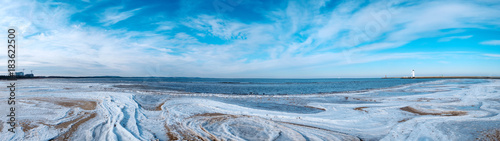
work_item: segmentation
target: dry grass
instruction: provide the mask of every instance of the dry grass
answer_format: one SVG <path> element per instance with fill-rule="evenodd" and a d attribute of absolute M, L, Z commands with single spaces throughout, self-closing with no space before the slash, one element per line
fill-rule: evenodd
<path fill-rule="evenodd" d="M 458 116 L 465 115 L 468 113 L 464 111 L 450 111 L 434 112 L 429 112 L 421 111 L 412 107 L 407 106 L 399 109 L 409 112 L 420 115 L 431 115 L 448 116 Z"/>

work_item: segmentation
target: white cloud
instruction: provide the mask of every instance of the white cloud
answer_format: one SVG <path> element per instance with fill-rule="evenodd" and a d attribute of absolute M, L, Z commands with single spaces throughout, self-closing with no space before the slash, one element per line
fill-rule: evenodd
<path fill-rule="evenodd" d="M 115 24 L 119 22 L 127 19 L 135 15 L 138 11 L 142 9 L 143 8 L 137 8 L 132 10 L 121 12 L 120 11 L 125 7 L 121 6 L 119 6 L 115 7 L 108 8 L 99 16 L 101 17 L 99 21 L 105 26 L 107 26 Z"/>
<path fill-rule="evenodd" d="M 156 30 L 159 31 L 166 31 L 171 30 L 176 26 L 175 23 L 170 22 L 166 21 L 162 22 L 158 22 L 156 23 L 158 26 Z"/>
<path fill-rule="evenodd" d="M 500 54 L 483 54 L 484 56 L 493 57 L 500 57 Z"/>
<path fill-rule="evenodd" d="M 192 58 L 207 58 L 199 64 L 198 70 L 205 70 L 196 73 L 203 73 L 213 75 L 228 74 L 295 67 L 305 67 L 323 64 L 344 65 L 359 63 L 366 63 L 384 60 L 408 58 L 431 58 L 441 53 L 406 53 L 378 54 L 373 52 L 399 47 L 417 39 L 442 36 L 447 36 L 458 32 L 443 32 L 439 30 L 454 28 L 480 28 L 483 23 L 490 24 L 495 22 L 490 20 L 500 16 L 491 13 L 499 13 L 498 9 L 474 3 L 452 2 L 416 2 L 402 6 L 398 3 L 390 1 L 373 2 L 360 10 L 360 3 L 344 3 L 332 12 L 320 14 L 318 12 L 324 5 L 320 3 L 311 5 L 299 2 L 289 2 L 287 8 L 274 11 L 265 15 L 274 22 L 270 25 L 260 24 L 246 24 L 228 19 L 221 19 L 214 16 L 204 15 L 190 18 L 183 24 L 201 32 L 225 39 L 232 39 L 231 44 L 220 46 L 214 46 L 204 49 L 193 47 L 190 53 L 183 54 Z M 260 53 L 268 54 L 270 58 L 248 58 L 244 56 L 255 55 Z M 344 48 L 342 52 L 322 51 L 336 48 Z M 473 37 L 471 36 L 458 37 L 454 39 L 463 39 Z M 297 34 L 301 35 L 305 38 L 297 40 Z M 461 14 L 464 10 L 466 14 Z M 219 66 L 214 68 L 209 66 Z M 229 61 L 224 59 L 236 60 Z M 262 50 L 268 46 L 268 49 Z"/>
<path fill-rule="evenodd" d="M 473 37 L 473 35 L 469 35 L 465 36 L 457 36 L 445 37 L 438 40 L 440 42 L 446 42 L 456 39 L 467 39 Z"/>
<path fill-rule="evenodd" d="M 485 45 L 500 45 L 500 40 L 488 40 L 490 41 L 486 41 L 480 42 L 480 44 Z"/>
<path fill-rule="evenodd" d="M 35 68 L 35 72 L 45 75 L 111 75 L 140 76 L 149 75 L 151 67 L 160 76 L 244 77 L 259 73 L 271 77 L 274 69 L 287 71 L 291 68 L 301 68 L 305 69 L 320 66 L 330 67 L 395 59 L 431 58 L 443 53 L 376 53 L 380 51 L 400 47 L 412 41 L 423 38 L 447 36 L 458 32 L 445 32 L 440 30 L 458 28 L 487 28 L 480 25 L 500 25 L 499 9 L 471 2 L 416 2 L 398 7 L 387 1 L 378 1 L 359 8 L 363 4 L 356 2 L 343 3 L 330 12 L 320 13 L 326 4 L 322 1 L 290 2 L 286 9 L 279 9 L 265 15 L 272 21 L 268 23 L 246 23 L 236 20 L 207 15 L 195 15 L 184 18 L 185 22 L 169 21 L 157 22 L 155 31 L 104 30 L 100 28 L 82 24 L 75 25 L 69 21 L 74 9 L 63 6 L 54 8 L 51 4 L 27 0 L 20 0 L 20 2 L 0 10 L 0 25 L 5 28 L 12 24 L 21 28 L 25 35 L 31 35 L 20 41 L 20 65 Z M 131 17 L 139 12 L 141 8 L 123 11 L 123 6 L 107 8 L 99 18 L 99 22 L 106 26 L 112 25 Z M 200 42 L 197 37 L 216 36 L 229 42 L 219 45 Z M 187 26 L 193 30 L 168 34 L 159 34 L 181 26 Z M 441 40 L 465 39 L 473 36 L 450 36 Z M 494 40 L 481 43 L 499 45 L 499 40 Z M 483 54 L 492 57 L 499 57 L 499 54 Z M 382 19 L 389 12 L 389 17 Z"/>
<path fill-rule="evenodd" d="M 449 62 L 447 61 L 438 61 L 438 63 L 445 64 L 449 64 Z"/>
<path fill-rule="evenodd" d="M 389 40 L 401 41 L 402 40 L 413 40 L 426 37 L 433 37 L 444 34 L 439 30 L 457 28 L 483 28 L 481 25 L 499 21 L 491 19 L 498 19 L 500 16 L 496 14 L 500 12 L 497 8 L 484 6 L 468 2 L 458 2 L 454 3 L 444 2 L 431 2 L 409 7 L 396 8 L 397 14 L 394 15 L 394 22 L 391 27 L 403 26 L 404 28 L 389 35 Z"/>
<path fill-rule="evenodd" d="M 204 31 L 210 33 L 211 35 L 225 39 L 240 39 L 244 37 L 246 31 L 250 30 L 248 25 L 245 25 L 241 23 L 221 19 L 214 16 L 206 15 L 201 15 L 195 18 L 188 18 L 188 21 L 183 23 L 186 26 L 200 31 Z"/>

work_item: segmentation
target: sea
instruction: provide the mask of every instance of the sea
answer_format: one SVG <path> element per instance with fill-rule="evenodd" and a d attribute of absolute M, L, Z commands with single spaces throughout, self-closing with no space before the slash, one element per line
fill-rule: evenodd
<path fill-rule="evenodd" d="M 440 79 L 393 79 L 371 78 L 335 78 L 313 79 L 277 79 L 255 78 L 201 78 L 179 77 L 122 77 L 118 78 L 82 78 L 60 79 L 60 81 L 68 81 L 72 83 L 102 83 L 111 84 L 117 88 L 136 89 L 159 90 L 180 91 L 182 92 L 197 93 L 233 94 L 238 95 L 285 95 L 308 94 L 336 93 L 362 91 L 394 87 L 416 83 L 439 80 Z"/>

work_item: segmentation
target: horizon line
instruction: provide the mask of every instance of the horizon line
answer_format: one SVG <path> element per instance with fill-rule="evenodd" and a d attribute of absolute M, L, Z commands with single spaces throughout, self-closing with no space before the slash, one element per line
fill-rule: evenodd
<path fill-rule="evenodd" d="M 219 79 L 341 79 L 358 78 L 362 79 L 363 78 L 374 78 L 391 79 L 408 78 L 412 78 L 411 76 L 406 76 L 376 77 L 294 77 L 296 78 L 288 77 L 199 77 L 195 76 L 191 77 L 187 76 L 115 76 L 107 75 L 85 76 L 66 76 L 62 75 L 64 76 L 44 76 L 24 77 L 24 76 L 19 78 L 198 78 Z M 418 76 L 412 77 L 415 78 L 419 79 L 426 78 L 437 78 L 435 79 L 442 78 L 500 78 L 500 75 L 482 76 L 461 75 L 447 76 L 442 75 L 440 76 Z M 0 75 L 0 79 L 1 78 L 5 77 L 6 78 L 11 76 L 5 75 Z"/>

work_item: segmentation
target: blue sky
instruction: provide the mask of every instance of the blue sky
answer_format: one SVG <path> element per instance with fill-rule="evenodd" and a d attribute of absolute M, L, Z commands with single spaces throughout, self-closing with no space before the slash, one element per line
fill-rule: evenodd
<path fill-rule="evenodd" d="M 2 2 L 0 26 L 4 29 L 13 26 L 18 29 L 18 69 L 34 70 L 35 75 L 93 76 L 98 75 L 184 77 L 316 78 L 406 76 L 410 75 L 412 69 L 416 70 L 416 75 L 461 75 L 500 76 L 500 0 L 459 1 L 426 1 L 383 0 L 377 1 L 348 1 L 320 0 L 306 1 L 240 0 L 152 0 L 136 1 L 98 0 L 54 0 L 7 0 Z M 7 55 L 2 55 L 0 59 L 7 60 Z M 0 38 L 7 38 L 5 33 Z"/>

